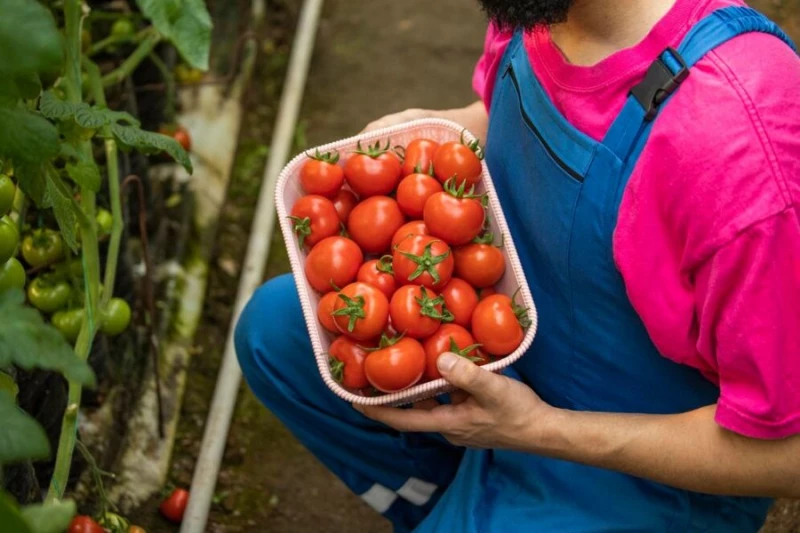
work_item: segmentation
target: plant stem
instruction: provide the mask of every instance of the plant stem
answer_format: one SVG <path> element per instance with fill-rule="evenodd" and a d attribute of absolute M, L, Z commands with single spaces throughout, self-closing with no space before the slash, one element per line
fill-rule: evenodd
<path fill-rule="evenodd" d="M 132 74 L 132 73 L 139 65 L 152 51 L 162 38 L 157 32 L 153 32 L 146 37 L 126 60 L 117 68 L 103 77 L 102 82 L 104 87 L 112 86 L 119 83 Z"/>
<path fill-rule="evenodd" d="M 163 60 L 159 57 L 157 53 L 153 52 L 149 56 L 150 59 L 160 72 L 164 80 L 166 87 L 165 115 L 168 122 L 173 122 L 175 111 L 175 98 L 176 94 L 175 81 L 174 77 Z"/>
<path fill-rule="evenodd" d="M 152 33 L 152 28 L 148 28 L 134 35 L 119 36 L 111 35 L 93 44 L 89 49 L 87 55 L 91 57 L 97 54 L 110 46 L 118 44 L 135 43 L 139 43 L 148 35 Z"/>

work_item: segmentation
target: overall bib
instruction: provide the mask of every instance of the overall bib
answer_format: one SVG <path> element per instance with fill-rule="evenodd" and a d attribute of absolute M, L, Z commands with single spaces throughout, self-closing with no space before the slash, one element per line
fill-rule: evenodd
<path fill-rule="evenodd" d="M 768 32 L 792 44 L 776 26 L 752 9 L 735 7 L 718 10 L 694 26 L 677 50 L 667 50 L 651 67 L 644 81 L 636 87 L 601 143 L 576 130 L 556 109 L 535 76 L 518 31 L 508 48 L 499 71 L 492 102 L 486 158 L 539 312 L 539 329 L 532 348 L 507 374 L 530 385 L 549 404 L 568 409 L 623 413 L 681 413 L 716 403 L 720 390 L 693 369 L 660 356 L 630 303 L 612 255 L 612 236 L 623 191 L 657 116 L 700 58 L 717 46 L 744 32 Z M 619 473 L 528 454 L 498 450 L 459 450 L 436 435 L 399 434 L 361 416 L 326 390 L 315 369 L 291 277 L 283 277 L 266 284 L 248 305 L 237 328 L 236 343 L 242 368 L 253 391 L 319 459 L 368 503 L 393 521 L 397 529 L 424 532 L 490 532 L 705 531 L 725 533 L 756 531 L 763 521 L 771 500 L 712 496 L 688 492 Z"/>

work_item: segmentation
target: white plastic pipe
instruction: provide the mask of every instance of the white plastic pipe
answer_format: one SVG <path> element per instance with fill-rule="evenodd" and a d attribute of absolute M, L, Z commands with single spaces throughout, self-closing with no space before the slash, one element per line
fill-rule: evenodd
<path fill-rule="evenodd" d="M 180 533 L 204 533 L 206 524 L 242 376 L 236 356 L 233 341 L 234 327 L 244 306 L 258 286 L 262 283 L 275 224 L 274 192 L 278 175 L 289 157 L 318 26 L 323 0 L 305 0 L 302 9 L 291 53 L 287 76 L 283 89 L 268 161 L 265 170 L 251 231 L 223 359 L 206 424 L 201 448 L 193 476 L 188 503 Z"/>

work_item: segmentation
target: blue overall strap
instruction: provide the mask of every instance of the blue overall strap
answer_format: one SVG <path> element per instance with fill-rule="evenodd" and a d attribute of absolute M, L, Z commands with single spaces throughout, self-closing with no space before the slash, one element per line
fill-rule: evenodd
<path fill-rule="evenodd" d="M 690 68 L 712 50 L 736 36 L 751 32 L 760 32 L 775 35 L 796 51 L 795 47 L 790 38 L 773 22 L 760 13 L 750 8 L 734 6 L 716 10 L 694 25 L 677 49 L 669 48 L 650 66 L 643 81 L 633 88 L 622 110 L 610 128 L 603 142 L 621 161 L 626 162 L 642 136 L 649 132 L 649 127 L 664 104 L 690 74 Z"/>

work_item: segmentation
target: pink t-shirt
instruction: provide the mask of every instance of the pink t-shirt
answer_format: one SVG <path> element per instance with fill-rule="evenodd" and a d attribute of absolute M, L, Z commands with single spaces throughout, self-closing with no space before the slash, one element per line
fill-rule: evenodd
<path fill-rule="evenodd" d="M 715 419 L 721 426 L 751 437 L 773 439 L 800 433 L 800 88 L 800 60 L 786 44 L 772 36 L 752 32 L 727 42 L 702 59 L 658 118 L 624 193 L 614 238 L 614 256 L 632 302 L 662 356 L 696 368 L 721 388 Z M 668 46 L 677 46 L 693 24 L 716 8 L 745 3 L 734 0 L 680 0 L 637 46 L 617 52 L 592 67 L 571 66 L 551 40 L 546 28 L 526 35 L 524 42 L 532 67 L 556 107 L 576 128 L 600 141 L 623 105 L 631 87 L 642 79 L 650 63 Z M 483 54 L 475 69 L 473 86 L 489 108 L 497 69 L 512 35 L 489 26 Z"/>

